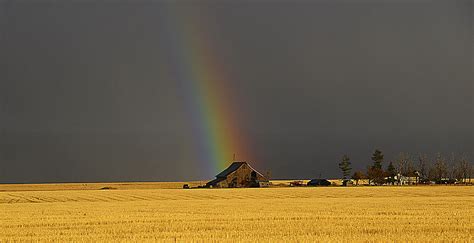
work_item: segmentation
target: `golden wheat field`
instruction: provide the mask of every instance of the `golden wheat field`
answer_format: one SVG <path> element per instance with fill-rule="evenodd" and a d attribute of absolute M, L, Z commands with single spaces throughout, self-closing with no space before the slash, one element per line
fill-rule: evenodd
<path fill-rule="evenodd" d="M 299 241 L 303 242 L 316 241 L 455 241 L 473 242 L 474 229 L 474 187 L 454 186 L 381 187 L 274 188 L 250 189 L 142 189 L 134 189 L 130 186 L 115 190 L 52 190 L 48 191 L 20 190 L 6 186 L 0 187 L 0 241 L 198 241 L 261 241 L 268 242 Z"/>

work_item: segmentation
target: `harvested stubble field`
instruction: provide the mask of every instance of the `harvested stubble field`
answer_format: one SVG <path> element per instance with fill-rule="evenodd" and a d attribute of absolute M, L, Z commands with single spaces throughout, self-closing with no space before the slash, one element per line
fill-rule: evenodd
<path fill-rule="evenodd" d="M 357 187 L 236 189 L 140 189 L 92 190 L 21 191 L 3 190 L 0 194 L 0 241 L 20 240 L 51 241 L 111 241 L 120 240 L 143 241 L 154 240 L 177 241 L 330 241 L 446 241 L 472 241 L 474 229 L 474 187 L 454 186 L 420 186 L 416 187 Z"/>

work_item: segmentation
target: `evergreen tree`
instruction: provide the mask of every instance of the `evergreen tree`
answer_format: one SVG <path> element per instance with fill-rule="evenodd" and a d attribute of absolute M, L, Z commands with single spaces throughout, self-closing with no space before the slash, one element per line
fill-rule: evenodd
<path fill-rule="evenodd" d="M 373 168 L 378 169 L 382 169 L 382 164 L 384 159 L 384 155 L 383 154 L 380 150 L 376 149 L 371 158 L 372 158 L 373 162 L 374 160 Z"/>
<path fill-rule="evenodd" d="M 383 154 L 380 150 L 376 149 L 371 158 L 374 162 L 372 166 L 368 168 L 368 172 L 367 172 L 369 179 L 377 185 L 380 185 L 384 183 L 384 172 L 382 168 L 382 164 L 384 159 L 384 155 Z"/>
<path fill-rule="evenodd" d="M 339 164 L 339 168 L 341 169 L 343 177 L 343 185 L 346 186 L 347 184 L 347 182 L 350 176 L 351 170 L 353 168 L 349 167 L 351 166 L 350 158 L 346 155 L 344 155 L 341 162 Z"/>
<path fill-rule="evenodd" d="M 392 162 L 390 162 L 387 168 L 387 176 L 389 177 L 388 182 L 392 184 L 393 185 L 395 180 L 396 172 L 396 170 Z"/>

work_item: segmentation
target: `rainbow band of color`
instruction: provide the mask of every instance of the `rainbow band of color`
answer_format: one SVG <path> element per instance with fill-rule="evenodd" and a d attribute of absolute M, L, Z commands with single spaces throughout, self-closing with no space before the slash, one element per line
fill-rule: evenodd
<path fill-rule="evenodd" d="M 174 64 L 179 67 L 179 78 L 186 93 L 187 103 L 191 105 L 190 111 L 193 121 L 193 129 L 197 135 L 201 159 L 208 163 L 209 173 L 214 174 L 228 166 L 233 160 L 234 154 L 240 155 L 245 154 L 246 150 L 234 116 L 229 94 L 227 76 L 212 48 L 212 41 L 208 36 L 206 30 L 201 28 L 205 26 L 202 20 L 197 18 L 193 13 L 170 3 L 167 7 L 168 15 L 174 34 L 174 49 L 177 53 L 177 59 Z"/>

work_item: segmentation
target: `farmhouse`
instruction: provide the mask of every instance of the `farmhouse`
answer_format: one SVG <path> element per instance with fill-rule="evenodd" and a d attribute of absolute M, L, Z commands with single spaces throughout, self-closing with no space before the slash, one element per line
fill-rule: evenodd
<path fill-rule="evenodd" d="M 269 187 L 269 182 L 268 178 L 264 176 L 260 173 L 254 169 L 246 162 L 233 162 L 230 166 L 216 176 L 216 179 L 211 181 L 206 184 L 206 187 L 219 188 L 228 188 L 251 187 Z"/>

